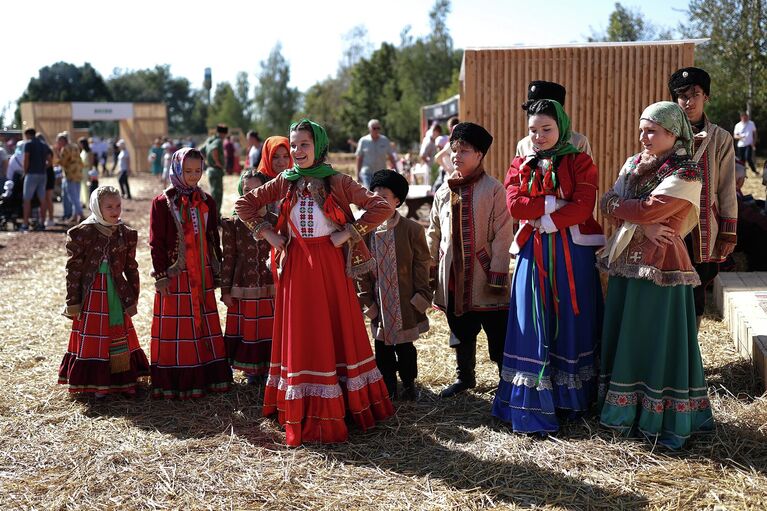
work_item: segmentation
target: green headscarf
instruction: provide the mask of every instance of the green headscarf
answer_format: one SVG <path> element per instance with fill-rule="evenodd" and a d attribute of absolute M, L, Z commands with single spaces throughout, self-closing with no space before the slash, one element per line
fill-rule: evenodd
<path fill-rule="evenodd" d="M 306 169 L 300 167 L 298 163 L 294 163 L 294 167 L 283 172 L 284 178 L 291 181 L 295 181 L 302 177 L 324 178 L 339 173 L 326 163 L 317 163 L 326 152 L 329 144 L 327 134 L 324 128 L 320 125 L 308 119 L 305 118 L 290 125 L 290 132 L 293 132 L 297 126 L 304 122 L 309 124 L 312 130 L 314 142 L 314 166 Z"/>
<path fill-rule="evenodd" d="M 693 155 L 693 135 L 692 127 L 686 114 L 677 103 L 668 101 L 661 101 L 648 106 L 641 114 L 640 119 L 649 120 L 658 124 L 677 137 L 677 141 L 674 147 L 683 148 L 690 157 Z"/>
<path fill-rule="evenodd" d="M 237 190 L 240 197 L 244 195 L 243 191 L 244 181 L 250 178 L 257 178 L 262 180 L 265 185 L 266 181 L 265 176 L 262 176 L 256 169 L 252 168 L 248 168 L 240 173 L 238 183 Z M 236 210 L 233 210 L 232 217 L 237 217 Z"/>
<path fill-rule="evenodd" d="M 563 107 L 558 101 L 550 99 L 544 99 L 539 101 L 551 103 L 554 107 L 556 114 L 556 120 L 559 133 L 559 137 L 556 144 L 550 149 L 536 152 L 536 155 L 540 158 L 549 158 L 556 160 L 568 154 L 574 154 L 582 152 L 572 145 L 570 141 L 572 133 L 571 130 L 571 122 Z"/>

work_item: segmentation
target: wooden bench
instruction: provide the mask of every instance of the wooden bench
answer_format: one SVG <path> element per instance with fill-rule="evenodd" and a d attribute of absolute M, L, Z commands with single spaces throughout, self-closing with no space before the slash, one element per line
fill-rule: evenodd
<path fill-rule="evenodd" d="M 714 294 L 715 304 L 730 332 L 735 348 L 742 357 L 752 360 L 755 372 L 762 381 L 763 385 L 767 384 L 767 272 L 721 272 L 714 281 Z"/>

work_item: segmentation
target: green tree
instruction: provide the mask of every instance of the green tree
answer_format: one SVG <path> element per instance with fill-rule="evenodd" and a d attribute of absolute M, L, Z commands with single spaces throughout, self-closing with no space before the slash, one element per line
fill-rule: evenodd
<path fill-rule="evenodd" d="M 390 107 L 395 101 L 399 100 L 401 95 L 397 85 L 395 73 L 397 54 L 397 49 L 389 43 L 382 43 L 381 47 L 374 52 L 368 60 L 364 58 L 351 68 L 349 87 L 342 95 L 343 103 L 340 116 L 343 130 L 353 138 L 357 138 L 365 132 L 367 123 L 371 118 L 377 118 L 384 122 L 384 128 L 388 134 L 391 128 L 386 117 Z"/>
<path fill-rule="evenodd" d="M 267 59 L 260 63 L 261 70 L 258 76 L 258 83 L 255 93 L 255 109 L 259 131 L 267 136 L 274 134 L 287 134 L 290 123 L 294 120 L 294 115 L 298 109 L 300 94 L 297 89 L 289 86 L 290 80 L 290 66 L 281 53 L 281 43 L 278 42 L 271 51 Z"/>
<path fill-rule="evenodd" d="M 241 127 L 246 130 L 254 127 L 253 119 L 254 117 L 254 101 L 250 94 L 250 85 L 247 72 L 242 71 L 237 74 L 234 89 L 234 93 L 237 100 L 243 108 L 243 117 L 246 124 Z"/>
<path fill-rule="evenodd" d="M 351 70 L 349 87 L 343 96 L 344 102 L 341 114 L 342 124 L 345 132 L 363 134 L 366 122 L 371 118 L 378 118 L 383 122 L 386 135 L 400 142 L 413 143 L 419 141 L 420 107 L 448 98 L 458 89 L 457 74 L 461 64 L 462 52 L 454 50 L 453 43 L 446 23 L 450 10 L 450 0 L 436 0 L 429 14 L 431 31 L 427 37 L 414 38 L 407 26 L 402 32 L 399 47 L 385 43 L 368 58 L 362 58 Z"/>
<path fill-rule="evenodd" d="M 710 118 L 730 130 L 738 120 L 738 111 L 743 110 L 749 111 L 757 126 L 767 126 L 767 90 L 763 85 L 767 80 L 767 3 L 763 0 L 691 0 L 688 7 L 689 22 L 684 28 L 684 33 L 689 37 L 705 37 L 711 40 L 696 49 L 696 64 L 708 71 L 712 78 L 712 92 L 707 111 Z"/>
<path fill-rule="evenodd" d="M 192 112 L 195 106 L 195 94 L 188 79 L 181 77 L 173 77 L 169 65 L 158 65 L 153 68 L 138 70 L 125 70 L 116 68 L 107 83 L 115 101 L 138 102 L 163 102 L 167 105 L 169 130 L 172 133 L 184 133 L 195 132 L 199 126 L 193 126 L 192 119 Z"/>
<path fill-rule="evenodd" d="M 304 93 L 303 102 L 303 115 L 323 125 L 328 133 L 330 150 L 341 150 L 348 149 L 347 140 L 349 136 L 344 127 L 339 114 L 342 103 L 342 96 L 346 88 L 342 76 L 330 77 L 313 85 Z M 351 133 L 356 135 L 356 131 Z"/>
<path fill-rule="evenodd" d="M 82 66 L 77 66 L 64 62 L 58 62 L 50 66 L 46 66 L 40 69 L 37 77 L 31 79 L 26 89 L 20 98 L 18 102 L 35 101 L 68 102 L 77 101 L 88 102 L 111 101 L 113 98 L 102 76 L 87 62 Z"/>
<path fill-rule="evenodd" d="M 616 1 L 614 11 L 610 14 L 606 31 L 603 33 L 596 32 L 592 27 L 592 35 L 587 39 L 591 42 L 619 42 L 649 40 L 663 40 L 672 39 L 674 35 L 673 31 L 667 28 L 658 27 L 646 20 L 642 12 L 637 9 L 630 9 L 624 6 L 620 3 Z"/>
<path fill-rule="evenodd" d="M 227 81 L 217 84 L 213 99 L 211 103 L 207 118 L 207 124 L 209 127 L 221 123 L 227 124 L 230 127 L 234 127 L 246 130 L 250 125 L 250 121 L 245 115 L 245 106 L 240 101 L 231 85 Z"/>

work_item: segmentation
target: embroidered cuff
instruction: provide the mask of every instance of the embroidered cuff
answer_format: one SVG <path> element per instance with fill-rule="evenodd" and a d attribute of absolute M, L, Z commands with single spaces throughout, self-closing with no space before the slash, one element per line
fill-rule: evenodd
<path fill-rule="evenodd" d="M 162 277 L 164 278 L 159 278 L 155 283 L 155 287 L 158 292 L 160 291 L 168 288 L 170 283 L 170 279 L 166 277 Z"/>
<path fill-rule="evenodd" d="M 343 229 L 350 234 L 350 241 L 356 243 L 362 240 L 362 236 L 358 228 L 358 223 L 353 224 L 346 224 Z"/>
<path fill-rule="evenodd" d="M 540 218 L 541 222 L 541 229 L 546 233 L 552 233 L 558 231 L 557 227 L 549 214 L 545 214 Z"/>
<path fill-rule="evenodd" d="M 422 294 L 416 293 L 410 300 L 411 305 L 420 313 L 425 313 L 431 306 L 431 302 L 425 298 Z"/>
<path fill-rule="evenodd" d="M 488 284 L 492 287 L 506 287 L 508 284 L 508 273 L 494 272 L 491 271 L 488 276 Z"/>
<path fill-rule="evenodd" d="M 254 239 L 258 240 L 263 239 L 263 233 L 265 229 L 274 230 L 272 224 L 265 220 L 262 220 L 258 222 L 249 222 L 245 224 L 251 231 Z"/>
<path fill-rule="evenodd" d="M 167 278 L 167 272 L 165 271 L 157 272 L 159 271 L 152 271 L 150 275 L 156 279 L 156 281 L 162 279 Z"/>
<path fill-rule="evenodd" d="M 621 199 L 615 192 L 611 190 L 605 194 L 602 198 L 600 202 L 600 208 L 602 212 L 607 215 L 612 215 L 615 209 L 619 207 L 621 203 Z"/>
<path fill-rule="evenodd" d="M 375 319 L 378 315 L 378 309 L 377 305 L 374 303 L 368 307 L 365 308 L 364 313 L 370 320 Z"/>
<path fill-rule="evenodd" d="M 550 214 L 557 210 L 557 203 L 556 196 L 552 195 L 546 195 L 545 199 L 544 214 Z"/>
<path fill-rule="evenodd" d="M 371 230 L 368 226 L 359 222 L 356 222 L 352 224 L 346 224 L 345 229 L 350 233 L 351 237 L 350 239 L 355 243 L 362 241 L 363 236 L 367 234 Z"/>
<path fill-rule="evenodd" d="M 723 232 L 719 232 L 716 241 L 722 243 L 731 244 L 733 245 L 737 244 L 737 234 L 735 233 Z"/>
<path fill-rule="evenodd" d="M 725 218 L 721 218 L 719 222 L 719 237 L 723 234 L 736 235 L 737 231 L 737 219 Z"/>
<path fill-rule="evenodd" d="M 74 319 L 79 314 L 81 310 L 82 304 L 75 304 L 71 305 L 66 305 L 63 310 L 61 314 L 66 317 L 70 319 Z"/>

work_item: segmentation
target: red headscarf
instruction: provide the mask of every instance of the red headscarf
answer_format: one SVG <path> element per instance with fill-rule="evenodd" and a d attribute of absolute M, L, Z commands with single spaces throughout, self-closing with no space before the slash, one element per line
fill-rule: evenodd
<path fill-rule="evenodd" d="M 262 149 L 262 156 L 257 170 L 270 178 L 274 178 L 285 169 L 272 169 L 272 159 L 278 147 L 283 146 L 287 149 L 290 162 L 286 168 L 293 168 L 293 163 L 292 156 L 290 153 L 290 147 L 288 138 L 281 136 L 273 136 L 265 139 Z"/>

